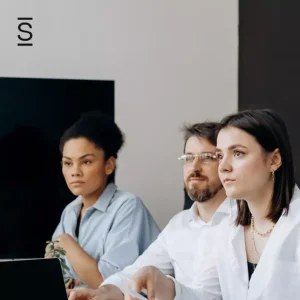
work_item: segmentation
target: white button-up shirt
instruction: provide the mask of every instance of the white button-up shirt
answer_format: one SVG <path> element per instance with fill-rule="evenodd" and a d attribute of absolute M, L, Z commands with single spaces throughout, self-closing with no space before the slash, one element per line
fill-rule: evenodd
<path fill-rule="evenodd" d="M 174 276 L 177 281 L 187 286 L 193 285 L 201 269 L 199 266 L 195 267 L 195 259 L 197 256 L 197 264 L 203 264 L 211 254 L 215 246 L 215 238 L 217 231 L 225 220 L 229 219 L 235 208 L 235 200 L 226 199 L 219 207 L 213 216 L 210 222 L 206 223 L 199 218 L 196 203 L 188 210 L 183 211 L 174 216 L 158 237 L 141 256 L 137 259 L 133 265 L 127 267 L 122 271 L 111 276 L 105 280 L 103 284 L 112 284 L 119 287 L 123 293 L 127 289 L 127 281 L 142 267 L 151 265 L 160 269 L 164 274 Z"/>
<path fill-rule="evenodd" d="M 199 275 L 195 280 L 193 288 L 174 279 L 176 290 L 176 300 L 199 300 L 203 299 L 208 300 L 293 300 L 300 299 L 300 192 L 299 187 L 295 186 L 294 192 L 288 215 L 282 215 L 276 224 L 270 236 L 256 268 L 249 282 L 245 245 L 244 230 L 244 226 L 225 226 L 220 233 L 217 254 L 215 258 L 215 262 L 208 260 L 205 266 L 205 273 L 199 265 Z"/>

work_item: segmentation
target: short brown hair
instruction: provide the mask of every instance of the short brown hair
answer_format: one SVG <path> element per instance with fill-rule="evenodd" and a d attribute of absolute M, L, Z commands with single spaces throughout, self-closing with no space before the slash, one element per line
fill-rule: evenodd
<path fill-rule="evenodd" d="M 183 129 L 184 135 L 184 151 L 186 146 L 187 141 L 190 137 L 195 136 L 207 139 L 212 145 L 216 146 L 216 140 L 217 134 L 221 127 L 219 122 L 204 122 L 202 123 L 198 123 L 190 125 L 184 125 Z"/>

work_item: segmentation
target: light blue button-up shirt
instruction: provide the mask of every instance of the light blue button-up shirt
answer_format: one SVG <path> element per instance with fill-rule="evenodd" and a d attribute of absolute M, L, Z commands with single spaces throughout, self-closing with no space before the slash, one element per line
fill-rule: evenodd
<path fill-rule="evenodd" d="M 133 194 L 119 190 L 115 184 L 110 183 L 95 203 L 85 211 L 80 223 L 78 239 L 75 233 L 78 217 L 80 213 L 82 204 L 82 200 L 81 196 L 77 197 L 74 201 L 67 205 L 62 214 L 61 220 L 52 237 L 53 240 L 60 235 L 64 233 L 70 234 L 79 245 L 91 256 L 98 261 L 98 267 L 101 274 L 104 279 L 133 263 L 156 238 L 160 230 L 149 212 L 140 199 Z M 69 266 L 70 270 L 66 276 L 79 279 L 77 275 L 66 258 L 66 264 Z"/>

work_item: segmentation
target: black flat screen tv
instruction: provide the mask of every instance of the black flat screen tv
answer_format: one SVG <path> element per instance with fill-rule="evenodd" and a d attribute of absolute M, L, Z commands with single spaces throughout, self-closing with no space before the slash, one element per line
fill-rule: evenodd
<path fill-rule="evenodd" d="M 43 257 L 46 240 L 50 239 L 59 221 L 62 211 L 67 204 L 75 198 L 68 190 L 61 173 L 61 158 L 58 147 L 60 137 L 65 130 L 85 112 L 97 110 L 114 117 L 114 81 L 96 80 L 32 78 L 2 78 L 0 80 L 0 155 L 1 159 L 0 178 L 0 259 L 15 258 L 30 258 Z"/>

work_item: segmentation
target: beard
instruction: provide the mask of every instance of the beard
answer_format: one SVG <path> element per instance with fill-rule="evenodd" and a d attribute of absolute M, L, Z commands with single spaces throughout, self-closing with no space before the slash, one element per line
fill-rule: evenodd
<path fill-rule="evenodd" d="M 186 184 L 185 183 L 185 188 L 190 198 L 194 201 L 201 203 L 205 202 L 212 198 L 222 189 L 223 189 L 223 185 L 219 182 L 209 184 L 209 182 L 205 188 L 199 188 L 197 183 L 194 184 L 190 187 L 188 184 L 189 179 L 192 177 L 199 177 L 208 180 L 207 178 L 202 176 L 199 173 L 195 172 L 190 175 Z"/>

